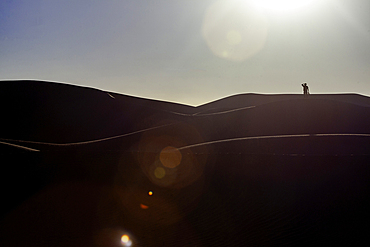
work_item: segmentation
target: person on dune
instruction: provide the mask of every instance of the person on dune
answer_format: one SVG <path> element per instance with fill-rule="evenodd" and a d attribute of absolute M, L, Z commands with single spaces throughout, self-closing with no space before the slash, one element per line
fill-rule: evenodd
<path fill-rule="evenodd" d="M 309 88 L 307 84 L 308 83 L 304 83 L 302 84 L 301 84 L 303 88 L 303 93 L 305 96 L 309 94 Z"/>

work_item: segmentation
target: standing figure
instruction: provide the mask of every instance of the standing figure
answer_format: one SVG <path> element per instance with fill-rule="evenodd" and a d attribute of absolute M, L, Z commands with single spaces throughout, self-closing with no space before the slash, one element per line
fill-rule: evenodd
<path fill-rule="evenodd" d="M 303 93 L 304 95 L 308 95 L 309 93 L 309 88 L 307 84 L 308 83 L 305 83 L 301 84 L 303 88 Z"/>

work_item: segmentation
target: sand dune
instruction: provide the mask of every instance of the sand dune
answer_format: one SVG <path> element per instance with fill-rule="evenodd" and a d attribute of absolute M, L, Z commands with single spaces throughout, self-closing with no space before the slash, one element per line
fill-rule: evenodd
<path fill-rule="evenodd" d="M 0 103 L 3 119 L 0 125 L 0 151 L 3 169 L 1 184 L 4 209 L 1 215 L 0 246 L 117 246 L 125 233 L 134 246 L 295 246 L 346 245 L 368 245 L 368 220 L 370 173 L 370 98 L 356 94 L 311 95 L 305 99 L 302 95 L 271 95 L 245 94 L 232 96 L 196 107 L 123 95 L 94 89 L 41 81 L 2 81 L 0 85 Z"/>

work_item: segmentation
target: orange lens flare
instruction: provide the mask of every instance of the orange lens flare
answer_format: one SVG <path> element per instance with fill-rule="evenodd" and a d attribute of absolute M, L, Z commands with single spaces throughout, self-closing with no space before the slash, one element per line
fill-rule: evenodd
<path fill-rule="evenodd" d="M 124 234 L 126 235 L 122 235 L 121 240 L 122 243 L 128 243 L 130 239 L 128 235 Z"/>
<path fill-rule="evenodd" d="M 153 194 L 153 191 L 149 191 L 148 194 L 150 196 L 154 195 Z"/>
<path fill-rule="evenodd" d="M 182 158 L 182 154 L 181 153 L 178 149 L 174 147 L 169 146 L 165 148 L 160 152 L 160 160 L 163 165 L 164 166 L 168 168 L 174 168 L 178 166 L 181 162 Z"/>

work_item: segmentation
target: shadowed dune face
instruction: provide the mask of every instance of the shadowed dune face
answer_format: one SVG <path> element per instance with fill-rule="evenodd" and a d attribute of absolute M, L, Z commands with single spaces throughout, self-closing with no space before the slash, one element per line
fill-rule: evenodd
<path fill-rule="evenodd" d="M 197 107 L 192 107 L 107 93 L 98 90 L 44 82 L 23 81 L 0 83 L 1 105 L 5 118 L 0 129 L 0 152 L 3 166 L 2 193 L 4 207 L 1 219 L 0 244 L 4 246 L 264 246 L 319 246 L 323 243 L 347 245 L 357 243 L 368 243 L 368 230 L 365 226 L 369 220 L 370 108 L 370 98 L 357 95 L 311 95 L 306 99 L 298 95 L 238 95 Z"/>
<path fill-rule="evenodd" d="M 177 118 L 169 112 L 177 105 L 174 104 L 131 97 L 122 95 L 118 95 L 113 99 L 105 92 L 98 90 L 57 83 L 52 83 L 33 81 L 6 81 L 1 83 L 0 101 L 3 113 L 7 120 L 2 123 L 0 134 L 4 138 L 63 143 L 83 141 L 107 137 L 160 125 Z M 179 105 L 180 111 L 188 112 L 193 107 Z"/>

